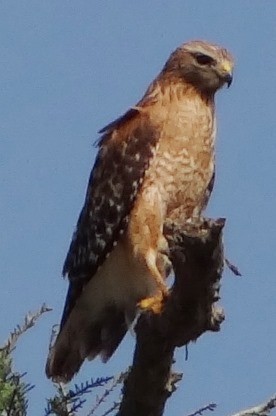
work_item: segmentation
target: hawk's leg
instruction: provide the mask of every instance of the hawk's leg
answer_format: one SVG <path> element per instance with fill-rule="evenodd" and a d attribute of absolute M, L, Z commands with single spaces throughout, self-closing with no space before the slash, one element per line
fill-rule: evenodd
<path fill-rule="evenodd" d="M 131 256 L 139 266 L 141 271 L 141 279 L 147 280 L 146 285 L 148 289 L 141 293 L 141 297 L 137 299 L 138 305 L 141 309 L 149 309 L 158 314 L 162 308 L 163 299 L 168 296 L 168 289 L 165 282 L 167 276 L 168 254 L 168 243 L 163 235 L 164 213 L 164 207 L 161 195 L 157 185 L 145 181 L 144 186 L 140 195 L 137 199 L 129 220 L 127 235 L 127 239 L 130 249 Z"/>
<path fill-rule="evenodd" d="M 172 264 L 169 258 L 169 253 L 170 255 L 167 239 L 163 236 L 162 236 L 159 242 L 159 248 L 157 256 L 156 264 L 159 271 L 162 273 L 164 280 L 169 276 L 172 271 Z"/>
<path fill-rule="evenodd" d="M 156 252 L 152 249 L 149 250 L 146 257 L 147 266 L 152 276 L 156 283 L 157 289 L 158 290 L 156 295 L 142 299 L 138 304 L 138 307 L 143 310 L 151 310 L 152 312 L 157 314 L 161 312 L 162 310 L 164 298 L 168 297 L 169 289 L 165 283 L 165 279 L 170 272 L 171 268 L 171 264 L 167 255 L 167 247 L 163 247 L 163 243 L 167 245 L 167 241 L 164 242 L 162 238 L 161 238 L 159 243 L 160 251 Z"/>

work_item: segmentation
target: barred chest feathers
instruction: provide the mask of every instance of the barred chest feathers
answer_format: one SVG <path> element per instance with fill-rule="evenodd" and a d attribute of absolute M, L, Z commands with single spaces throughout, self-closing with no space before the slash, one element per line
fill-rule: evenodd
<path fill-rule="evenodd" d="M 207 204 L 211 191 L 214 173 L 214 148 L 216 132 L 216 123 L 214 113 L 214 105 L 206 102 L 198 95 L 196 100 L 194 94 L 192 100 L 187 95 L 170 100 L 170 110 L 160 126 L 160 116 L 163 112 L 160 108 L 160 99 L 154 111 L 151 112 L 151 121 L 154 121 L 154 113 L 158 117 L 160 130 L 162 131 L 156 154 L 146 174 L 143 189 L 149 188 L 150 183 L 154 188 L 158 187 L 165 215 L 170 217 L 174 210 L 185 207 L 184 217 L 198 216 Z M 168 102 L 165 107 L 168 108 Z"/>

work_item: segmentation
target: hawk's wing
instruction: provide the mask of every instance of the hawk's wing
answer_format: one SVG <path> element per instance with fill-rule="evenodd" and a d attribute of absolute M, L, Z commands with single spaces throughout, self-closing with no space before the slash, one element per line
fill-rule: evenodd
<path fill-rule="evenodd" d="M 92 277 L 114 247 L 127 226 L 129 214 L 133 206 L 137 193 L 141 186 L 145 173 L 154 154 L 159 135 L 157 129 L 152 126 L 146 116 L 137 110 L 132 109 L 124 115 L 101 131 L 105 133 L 98 144 L 100 148 L 89 181 L 84 206 L 80 214 L 76 228 L 63 268 L 63 275 L 68 275 L 70 283 L 60 327 L 64 325 L 83 288 Z"/>

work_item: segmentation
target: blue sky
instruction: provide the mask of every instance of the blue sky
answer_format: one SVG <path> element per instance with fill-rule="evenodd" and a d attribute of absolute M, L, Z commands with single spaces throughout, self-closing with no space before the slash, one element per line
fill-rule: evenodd
<path fill-rule="evenodd" d="M 17 370 L 28 371 L 27 379 L 37 384 L 31 393 L 29 416 L 43 414 L 45 399 L 54 390 L 43 373 L 51 326 L 59 321 L 67 287 L 61 276 L 61 268 L 84 197 L 87 181 L 95 155 L 93 144 L 100 128 L 119 115 L 138 100 L 149 83 L 161 68 L 171 51 L 184 41 L 191 39 L 205 39 L 219 43 L 230 49 L 236 60 L 235 76 L 232 87 L 219 93 L 217 100 L 218 126 L 217 161 L 217 179 L 208 215 L 226 217 L 225 244 L 227 256 L 242 270 L 243 278 L 235 278 L 227 269 L 224 273 L 221 302 L 226 312 L 226 320 L 219 334 L 206 334 L 189 348 L 189 360 L 185 362 L 185 350 L 177 351 L 175 369 L 184 372 L 184 379 L 167 406 L 169 416 L 184 415 L 209 402 L 215 402 L 220 406 L 215 414 L 225 415 L 263 400 L 274 392 L 276 383 L 276 333 L 275 328 L 276 306 L 275 262 L 276 150 L 275 98 L 276 86 L 276 1 L 233 0 L 229 2 L 214 0 L 208 2 L 192 0 L 150 1 L 63 1 L 8 0 L 0 3 L 0 144 L 1 148 L 0 201 L 1 256 L 0 265 L 1 287 L 0 297 L 1 313 L 0 339 L 4 340 L 14 325 L 21 321 L 26 311 L 35 309 L 45 302 L 54 309 L 20 341 L 15 353 Z M 134 341 L 129 335 L 110 362 L 104 365 L 97 361 L 85 365 L 76 381 L 96 376 L 116 374 L 130 365 Z"/>

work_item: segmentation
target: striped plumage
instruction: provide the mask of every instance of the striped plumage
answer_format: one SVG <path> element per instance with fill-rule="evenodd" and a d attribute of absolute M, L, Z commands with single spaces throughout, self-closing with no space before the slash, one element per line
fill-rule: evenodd
<path fill-rule="evenodd" d="M 99 354 L 105 362 L 113 353 L 127 331 L 127 325 L 133 321 L 138 306 L 159 311 L 153 304 L 168 293 L 164 282 L 169 262 L 165 254 L 167 245 L 163 233 L 163 225 L 166 218 L 188 218 L 200 215 L 207 203 L 213 186 L 214 176 L 214 147 L 216 128 L 214 109 L 214 93 L 226 83 L 230 84 L 233 61 L 228 52 L 216 45 L 201 41 L 192 41 L 181 46 L 172 54 L 161 72 L 149 87 L 141 101 L 124 115 L 103 129 L 99 145 L 99 152 L 90 177 L 86 197 L 62 272 L 69 277 L 69 288 L 61 324 L 60 332 L 47 360 L 46 371 L 48 377 L 68 382 L 79 369 L 85 358 L 93 358 Z"/>

